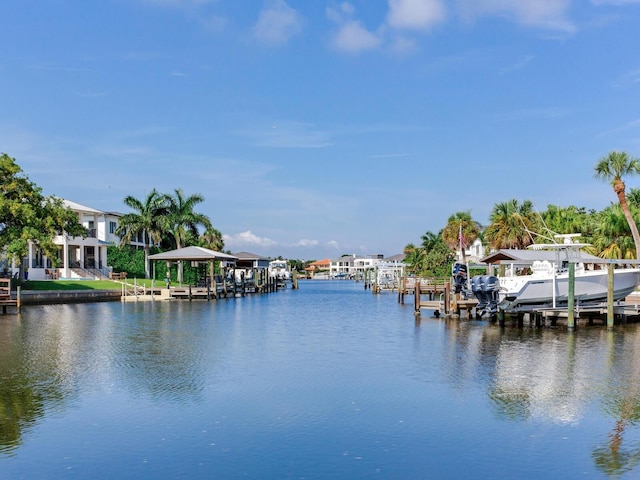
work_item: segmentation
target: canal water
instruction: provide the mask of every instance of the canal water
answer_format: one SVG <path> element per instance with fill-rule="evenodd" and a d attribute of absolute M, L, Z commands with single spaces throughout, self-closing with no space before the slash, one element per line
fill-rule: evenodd
<path fill-rule="evenodd" d="M 373 295 L 360 284 L 347 281 L 301 281 L 300 289 L 213 302 L 197 301 L 80 304 L 24 307 L 21 315 L 0 315 L 0 479 L 217 479 L 506 478 L 640 478 L 640 333 L 635 326 L 581 329 L 571 334 L 563 329 L 504 328 L 484 321 L 435 319 L 426 312 L 417 322 L 411 305 L 398 305 L 395 293 Z"/>

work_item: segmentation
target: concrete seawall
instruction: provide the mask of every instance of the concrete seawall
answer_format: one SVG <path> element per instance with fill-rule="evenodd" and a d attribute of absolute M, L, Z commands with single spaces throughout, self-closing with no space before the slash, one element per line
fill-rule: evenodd
<path fill-rule="evenodd" d="M 35 291 L 23 290 L 21 293 L 21 304 L 26 305 L 51 304 L 72 303 L 102 302 L 111 301 L 121 301 L 122 292 L 118 290 L 71 290 L 49 291 Z"/>

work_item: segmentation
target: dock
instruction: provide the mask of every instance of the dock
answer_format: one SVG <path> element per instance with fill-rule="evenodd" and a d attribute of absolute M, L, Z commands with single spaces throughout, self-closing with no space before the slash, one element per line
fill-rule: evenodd
<path fill-rule="evenodd" d="M 2 314 L 6 314 L 8 307 L 15 307 L 18 312 L 19 312 L 21 308 L 20 295 L 20 289 L 15 298 L 12 298 L 11 293 L 11 278 L 0 278 L 0 305 L 2 312 Z"/>
<path fill-rule="evenodd" d="M 443 315 L 447 316 L 454 315 L 460 316 L 464 310 L 468 318 L 471 318 L 472 311 L 478 303 L 476 299 L 463 299 L 460 295 L 453 292 L 452 284 L 450 279 L 412 277 L 401 277 L 398 290 L 398 303 L 405 304 L 405 295 L 413 295 L 414 299 L 414 310 L 416 315 L 420 315 L 421 309 L 428 309 L 433 310 L 436 317 Z"/>

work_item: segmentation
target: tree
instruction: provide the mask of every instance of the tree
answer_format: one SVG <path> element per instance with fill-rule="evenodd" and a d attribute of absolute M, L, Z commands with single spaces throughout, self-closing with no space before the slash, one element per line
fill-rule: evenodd
<path fill-rule="evenodd" d="M 125 214 L 120 218 L 118 227 L 116 233 L 121 239 L 120 246 L 128 245 L 132 241 L 141 236 L 143 240 L 145 256 L 145 277 L 150 279 L 150 264 L 149 257 L 151 244 L 159 244 L 165 233 L 163 220 L 167 214 L 167 205 L 166 196 L 162 195 L 154 188 L 142 202 L 132 196 L 128 196 L 124 199 L 124 203 L 135 212 Z"/>
<path fill-rule="evenodd" d="M 610 259 L 633 258 L 635 251 L 635 247 L 627 221 L 620 205 L 616 203 L 613 203 L 602 211 L 595 214 L 591 220 L 593 232 L 590 240 L 591 246 L 587 248 L 589 252 L 602 258 Z"/>
<path fill-rule="evenodd" d="M 551 204 L 547 206 L 547 210 L 541 213 L 544 226 L 554 234 L 561 234 L 582 233 L 584 237 L 589 234 L 589 224 L 588 220 L 589 216 L 584 208 L 579 208 L 574 206 L 562 207 Z"/>
<path fill-rule="evenodd" d="M 222 234 L 218 230 L 213 227 L 208 227 L 205 231 L 200 237 L 198 242 L 200 246 L 216 251 L 222 252 L 224 248 L 224 242 Z"/>
<path fill-rule="evenodd" d="M 173 195 L 165 195 L 164 197 L 167 207 L 167 214 L 163 221 L 165 224 L 166 231 L 170 233 L 174 240 L 176 249 L 178 249 L 188 245 L 190 239 L 196 239 L 199 237 L 198 226 L 203 226 L 207 230 L 213 228 L 209 219 L 206 215 L 195 212 L 194 207 L 198 204 L 204 202 L 204 197 L 199 194 L 195 194 L 185 197 L 184 192 L 180 189 L 175 189 Z"/>
<path fill-rule="evenodd" d="M 470 211 L 458 212 L 450 216 L 446 225 L 441 233 L 442 238 L 445 244 L 450 248 L 456 250 L 460 247 L 462 258 L 462 262 L 466 264 L 466 246 L 474 242 L 478 237 L 480 229 L 480 225 L 472 219 Z"/>
<path fill-rule="evenodd" d="M 205 200 L 201 194 L 194 194 L 186 197 L 181 189 L 175 189 L 173 195 L 165 195 L 164 198 L 167 205 L 167 214 L 162 220 L 165 230 L 171 234 L 175 242 L 175 247 L 179 249 L 187 245 L 191 242 L 195 242 L 199 237 L 198 226 L 203 226 L 205 231 L 213 228 L 209 219 L 206 215 L 195 212 L 194 207 Z M 182 283 L 182 263 L 178 271 L 178 281 Z"/>
<path fill-rule="evenodd" d="M 595 165 L 595 177 L 610 182 L 617 197 L 618 201 L 630 228 L 635 245 L 636 253 L 636 259 L 640 259 L 640 234 L 631 213 L 625 193 L 625 184 L 622 178 L 629 175 L 636 175 L 640 174 L 640 160 L 629 157 L 626 152 L 611 151 L 607 156 L 601 158 Z"/>
<path fill-rule="evenodd" d="M 410 243 L 404 247 L 403 252 L 405 256 L 404 261 L 407 265 L 407 270 L 414 274 L 418 274 L 422 271 L 424 267 L 425 253 L 425 249 L 420 247 L 416 247 L 414 244 Z"/>
<path fill-rule="evenodd" d="M 19 260 L 27 255 L 29 247 L 29 241 L 36 243 L 53 262 L 57 262 L 57 247 L 53 241 L 55 236 L 63 232 L 73 236 L 86 236 L 86 231 L 80 223 L 77 215 L 69 208 L 64 206 L 62 199 L 53 196 L 45 197 L 38 186 L 29 180 L 28 176 L 24 175 L 14 159 L 3 153 L 0 158 L 0 244 L 6 257 L 15 260 Z"/>
<path fill-rule="evenodd" d="M 485 236 L 492 248 L 498 249 L 505 248 L 511 248 L 522 249 L 533 243 L 532 232 L 536 231 L 538 223 L 537 216 L 533 209 L 533 203 L 526 199 L 521 205 L 515 198 L 508 201 L 499 203 L 494 206 L 490 215 L 490 224 L 485 231 Z"/>

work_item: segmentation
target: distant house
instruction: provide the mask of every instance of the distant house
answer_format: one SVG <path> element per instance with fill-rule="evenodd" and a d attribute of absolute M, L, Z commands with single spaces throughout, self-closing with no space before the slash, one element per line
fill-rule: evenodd
<path fill-rule="evenodd" d="M 481 240 L 478 238 L 465 248 L 465 255 L 467 259 L 470 263 L 476 263 L 481 262 L 481 260 L 486 254 L 485 246 L 483 245 Z M 456 251 L 456 256 L 457 260 L 462 260 L 462 253 L 459 247 Z"/>
<path fill-rule="evenodd" d="M 313 276 L 318 273 L 322 272 L 325 273 L 329 271 L 331 263 L 331 260 L 327 258 L 327 259 L 318 260 L 311 263 L 305 270 L 309 275 Z"/>
<path fill-rule="evenodd" d="M 237 268 L 256 269 L 268 269 L 270 260 L 269 258 L 263 257 L 259 255 L 247 252 L 239 252 L 231 254 L 237 258 L 235 265 Z"/>
<path fill-rule="evenodd" d="M 388 272 L 392 271 L 396 272 L 400 272 L 399 275 L 403 274 L 404 270 L 404 254 L 400 254 L 385 258 L 382 254 L 375 254 L 366 256 L 350 255 L 346 255 L 331 261 L 330 270 L 330 278 L 341 278 L 345 276 L 352 278 L 359 278 L 363 277 L 366 271 L 383 269 Z"/>

